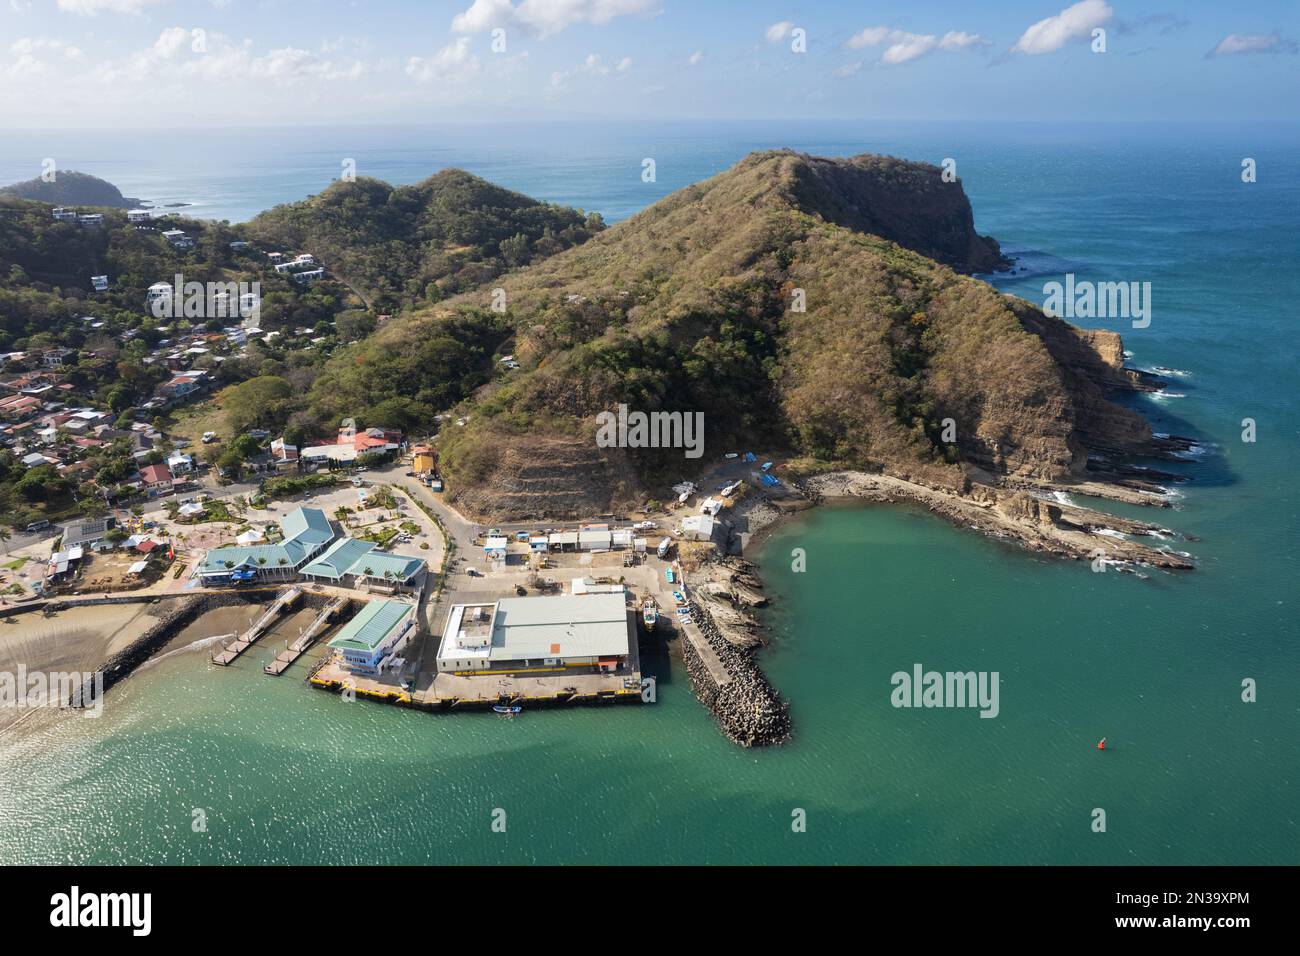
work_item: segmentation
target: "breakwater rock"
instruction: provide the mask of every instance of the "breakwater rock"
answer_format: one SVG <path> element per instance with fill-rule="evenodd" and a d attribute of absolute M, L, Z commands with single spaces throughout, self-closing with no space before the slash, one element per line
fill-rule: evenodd
<path fill-rule="evenodd" d="M 692 613 L 698 629 L 725 670 L 726 680 L 719 682 L 700 656 L 690 639 L 682 638 L 681 648 L 691 686 L 697 697 L 713 715 L 719 726 L 729 739 L 743 747 L 761 746 L 780 743 L 788 739 L 791 733 L 789 706 L 767 680 L 754 658 L 754 649 L 738 647 L 722 635 L 709 612 L 695 602 L 691 602 Z"/>
<path fill-rule="evenodd" d="M 182 629 L 207 612 L 222 607 L 266 603 L 269 599 L 266 591 L 210 593 L 160 600 L 150 613 L 158 619 L 129 646 L 105 662 L 102 668 L 105 691 L 127 677 L 156 653 Z M 322 606 L 326 598 L 307 593 L 299 599 L 305 606 Z M 99 599 L 93 603 L 124 603 L 117 599 Z M 60 610 L 59 604 L 52 604 L 50 610 Z"/>

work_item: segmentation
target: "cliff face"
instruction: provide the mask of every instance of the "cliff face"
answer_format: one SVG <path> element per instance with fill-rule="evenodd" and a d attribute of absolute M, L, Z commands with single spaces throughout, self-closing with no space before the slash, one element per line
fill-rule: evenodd
<path fill-rule="evenodd" d="M 1150 430 L 1140 417 L 1106 400 L 1108 391 L 1142 387 L 1124 368 L 1118 336 L 1081 332 L 958 272 L 991 269 L 1002 260 L 995 241 L 977 235 L 960 183 L 943 183 L 939 168 L 878 157 L 833 160 L 776 152 L 754 154 L 718 177 L 680 191 L 577 248 L 501 277 L 521 368 L 467 409 L 472 420 L 440 437 L 449 484 L 479 514 L 533 513 L 544 497 L 519 498 L 520 457 L 544 446 L 554 468 L 546 483 L 564 511 L 604 512 L 661 488 L 696 467 L 679 449 L 595 449 L 595 414 L 624 402 L 634 410 L 704 412 L 706 458 L 750 444 L 962 491 L 974 480 L 1059 481 L 1083 474 L 1091 450 L 1131 453 L 1152 448 Z M 483 308 L 482 297 L 463 296 L 391 323 L 379 334 L 389 347 L 402 349 L 461 311 Z"/>
<path fill-rule="evenodd" d="M 961 272 L 991 272 L 1009 265 L 995 240 L 975 233 L 972 209 L 959 181 L 944 182 L 938 166 L 865 154 L 845 161 L 804 156 L 795 169 L 791 196 L 798 207 L 852 231 L 880 236 Z"/>

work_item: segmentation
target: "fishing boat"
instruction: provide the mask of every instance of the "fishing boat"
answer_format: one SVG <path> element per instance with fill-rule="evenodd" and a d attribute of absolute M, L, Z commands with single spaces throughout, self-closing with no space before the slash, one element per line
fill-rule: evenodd
<path fill-rule="evenodd" d="M 493 711 L 498 714 L 512 716 L 521 713 L 522 709 L 520 705 L 497 704 L 493 706 Z"/>
<path fill-rule="evenodd" d="M 671 538 L 667 537 L 662 539 L 657 548 L 657 557 L 664 560 L 667 556 L 671 545 Z"/>
<path fill-rule="evenodd" d="M 659 609 L 657 604 L 653 598 L 647 597 L 642 604 L 642 619 L 647 631 L 653 631 L 657 624 L 659 616 Z"/>

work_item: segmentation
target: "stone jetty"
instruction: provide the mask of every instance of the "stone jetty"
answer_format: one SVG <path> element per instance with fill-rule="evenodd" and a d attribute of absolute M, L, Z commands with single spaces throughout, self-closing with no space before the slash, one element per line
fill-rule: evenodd
<path fill-rule="evenodd" d="M 737 646 L 722 635 L 710 614 L 697 601 L 690 604 L 696 628 L 726 672 L 727 680 L 719 682 L 709 664 L 704 661 L 691 640 L 681 640 L 681 649 L 692 688 L 699 700 L 708 708 L 727 737 L 744 748 L 781 743 L 790 737 L 791 727 L 788 704 L 769 683 L 754 659 L 754 649 Z"/>

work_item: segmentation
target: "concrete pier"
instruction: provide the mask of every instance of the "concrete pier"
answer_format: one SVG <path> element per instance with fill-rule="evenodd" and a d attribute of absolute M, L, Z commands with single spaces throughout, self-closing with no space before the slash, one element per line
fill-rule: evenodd
<path fill-rule="evenodd" d="M 271 662 L 264 666 L 264 673 L 273 676 L 279 676 L 301 657 L 327 629 L 332 619 L 350 604 L 347 597 L 336 597 L 321 611 L 306 630 Z"/>
<path fill-rule="evenodd" d="M 294 587 L 280 594 L 268 610 L 247 630 L 237 639 L 212 657 L 212 662 L 221 666 L 228 666 L 257 641 L 283 612 L 291 608 L 303 593 L 299 588 Z"/>

